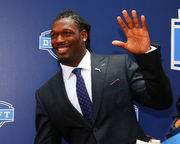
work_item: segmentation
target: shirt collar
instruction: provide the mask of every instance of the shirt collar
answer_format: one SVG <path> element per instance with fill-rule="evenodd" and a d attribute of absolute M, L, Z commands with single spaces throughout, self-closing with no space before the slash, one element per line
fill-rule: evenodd
<path fill-rule="evenodd" d="M 84 70 L 89 70 L 90 72 L 91 68 L 91 64 L 90 53 L 87 49 L 86 53 L 82 59 L 77 67 L 77 68 L 86 69 Z M 63 73 L 63 77 L 66 79 L 69 79 L 70 75 L 71 75 L 73 70 L 75 67 L 71 67 L 71 66 L 64 65 L 60 63 Z"/>

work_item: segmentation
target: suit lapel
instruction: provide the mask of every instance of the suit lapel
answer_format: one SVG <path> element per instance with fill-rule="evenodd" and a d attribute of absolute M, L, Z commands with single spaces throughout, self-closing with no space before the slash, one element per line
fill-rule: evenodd
<path fill-rule="evenodd" d="M 94 121 L 96 120 L 97 116 L 101 103 L 102 96 L 103 82 L 104 82 L 107 65 L 107 59 L 106 59 L 102 56 L 91 54 L 91 70 L 92 88 L 92 93 L 93 107 Z M 90 123 L 76 110 L 69 100 L 66 92 L 65 87 L 63 80 L 62 74 L 62 70 L 59 71 L 59 72 L 54 78 L 51 84 L 52 84 L 54 95 L 55 95 L 54 100 L 55 100 L 54 103 L 58 104 L 59 108 L 63 110 L 63 111 L 68 117 L 72 117 L 72 120 L 78 121 L 80 124 L 84 124 L 90 127 L 91 127 Z"/>
<path fill-rule="evenodd" d="M 58 104 L 60 109 L 61 109 L 65 112 L 64 114 L 69 116 L 67 117 L 72 117 L 73 122 L 74 120 L 74 119 L 78 121 L 78 122 L 82 124 L 83 122 L 86 125 L 91 126 L 89 122 L 83 117 L 81 113 L 79 113 L 79 110 L 78 112 L 71 103 L 69 99 L 68 98 L 65 88 L 62 75 L 62 70 L 60 70 L 60 71 L 55 78 L 53 82 L 52 82 L 55 94 L 55 103 L 57 103 Z"/>
<path fill-rule="evenodd" d="M 92 93 L 93 105 L 94 121 L 96 121 L 97 116 L 101 103 L 103 88 L 104 85 L 103 85 L 105 77 L 106 70 L 107 66 L 107 58 L 106 60 L 103 56 L 99 56 L 97 55 L 91 54 L 91 70 L 92 86 Z"/>

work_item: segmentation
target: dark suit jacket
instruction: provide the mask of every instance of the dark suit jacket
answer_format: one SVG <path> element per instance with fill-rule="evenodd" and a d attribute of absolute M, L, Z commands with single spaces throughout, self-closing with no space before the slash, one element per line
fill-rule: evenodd
<path fill-rule="evenodd" d="M 92 92 L 94 119 L 94 124 L 92 125 L 74 108 L 68 98 L 66 93 L 61 70 L 52 78 L 39 89 L 37 90 L 36 95 L 37 104 L 36 111 L 36 124 L 37 134 L 35 140 L 35 144 L 60 144 L 62 137 L 71 144 L 134 144 L 137 139 L 146 140 L 147 142 L 148 139 L 141 129 L 137 121 L 133 106 L 134 99 L 143 105 L 156 109 L 164 109 L 170 107 L 172 100 L 170 85 L 161 65 L 160 49 L 159 49 L 145 55 L 139 55 L 135 56 L 138 63 L 139 67 L 129 59 L 128 55 L 99 55 L 91 54 Z M 97 67 L 100 71 L 96 70 Z"/>

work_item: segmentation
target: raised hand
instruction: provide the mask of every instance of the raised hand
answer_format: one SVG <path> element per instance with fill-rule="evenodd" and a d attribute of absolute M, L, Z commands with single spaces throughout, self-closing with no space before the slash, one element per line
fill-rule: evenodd
<path fill-rule="evenodd" d="M 123 10 L 122 13 L 127 23 L 127 26 L 119 15 L 117 18 L 118 22 L 125 33 L 127 38 L 127 42 L 125 43 L 121 41 L 116 40 L 112 41 L 112 44 L 123 48 L 134 54 L 143 54 L 149 50 L 150 48 L 150 40 L 148 31 L 146 25 L 145 20 L 145 16 L 143 15 L 142 14 L 141 19 L 142 27 L 141 27 L 135 10 L 132 10 L 132 14 L 133 22 L 131 19 L 128 14 L 126 10 Z"/>

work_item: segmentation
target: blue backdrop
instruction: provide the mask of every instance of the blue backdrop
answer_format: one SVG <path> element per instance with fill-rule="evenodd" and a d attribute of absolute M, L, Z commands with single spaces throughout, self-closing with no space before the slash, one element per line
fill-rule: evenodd
<path fill-rule="evenodd" d="M 171 18 L 178 18 L 177 11 L 180 6 L 180 0 L 174 0 L 169 1 L 159 0 L 128 0 L 124 1 L 116 0 L 106 1 L 88 0 L 35 0 L 7 0 L 5 1 L 1 1 L 0 8 L 0 78 L 0 100 L 12 104 L 14 111 L 14 121 L 12 122 L 6 123 L 0 127 L 0 143 L 5 144 L 32 144 L 35 134 L 35 91 L 52 76 L 59 70 L 56 60 L 46 51 L 39 50 L 39 35 L 43 32 L 50 29 L 55 16 L 64 9 L 70 8 L 75 10 L 90 23 L 92 27 L 91 36 L 91 47 L 95 53 L 107 54 L 120 53 L 124 53 L 127 52 L 118 47 L 112 46 L 111 41 L 115 39 L 126 40 L 125 36 L 116 20 L 116 16 L 121 15 L 121 11 L 125 9 L 129 12 L 133 9 L 137 10 L 138 15 L 144 14 L 146 17 L 148 29 L 150 34 L 151 42 L 161 44 L 162 62 L 165 70 L 170 79 L 172 86 L 174 102 L 170 109 L 162 111 L 155 111 L 138 105 L 139 109 L 139 121 L 145 133 L 159 139 L 164 140 L 167 129 L 171 122 L 171 117 L 175 111 L 175 103 L 180 93 L 179 83 L 180 79 L 180 71 L 175 70 L 171 70 L 170 66 L 171 58 Z"/>

